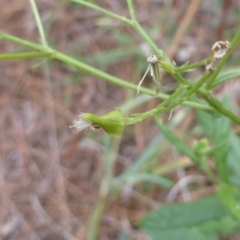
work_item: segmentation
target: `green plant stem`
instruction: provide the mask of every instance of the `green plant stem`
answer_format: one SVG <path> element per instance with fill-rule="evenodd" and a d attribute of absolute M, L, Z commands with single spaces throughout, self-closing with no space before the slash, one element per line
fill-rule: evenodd
<path fill-rule="evenodd" d="M 194 70 L 194 69 L 205 65 L 210 61 L 212 60 L 213 56 L 210 56 L 196 63 L 184 65 L 180 67 L 176 67 L 175 70 L 178 73 L 190 70 Z"/>
<path fill-rule="evenodd" d="M 99 227 L 102 216 L 104 212 L 105 208 L 109 201 L 108 196 L 113 183 L 113 171 L 116 158 L 116 152 L 118 152 L 119 144 L 120 146 L 121 136 L 117 136 L 119 137 L 113 137 L 109 138 L 110 142 L 110 143 L 107 149 L 109 149 L 107 153 L 103 163 L 104 168 L 103 169 L 103 174 L 97 204 L 92 213 L 89 220 L 89 225 L 88 240 L 96 240 Z"/>
<path fill-rule="evenodd" d="M 199 88 L 203 85 L 212 73 L 208 71 L 206 71 L 197 83 L 193 85 L 184 97 L 183 100 L 184 101 L 191 97 L 194 93 L 196 93 Z"/>
<path fill-rule="evenodd" d="M 197 91 L 197 93 L 203 97 L 205 101 L 217 111 L 217 112 L 222 114 L 230 119 L 234 122 L 238 124 L 240 123 L 240 118 L 224 107 L 222 105 L 218 100 L 211 96 L 211 94 L 203 90 L 198 88 Z M 174 78 L 182 78 L 183 85 L 184 84 L 185 84 L 189 86 L 192 86 L 192 84 L 188 82 L 178 73 L 173 75 L 176 77 Z M 171 110 L 174 106 L 170 106 L 169 108 L 164 109 L 164 112 L 167 111 Z M 206 79 L 202 79 L 204 84 L 205 80 L 206 81 L 208 76 L 206 74 Z M 192 87 L 192 91 L 189 93 L 193 92 L 193 88 Z M 194 91 L 196 91 L 196 86 L 195 89 Z M 210 73 L 210 77 L 212 76 Z M 202 82 L 201 84 L 198 84 L 201 86 Z M 186 99 L 186 95 L 184 98 Z M 177 105 L 179 104 L 174 104 Z"/>
<path fill-rule="evenodd" d="M 41 57 L 51 58 L 52 54 L 52 53 L 36 52 L 24 52 L 22 53 L 5 54 L 0 54 L 0 60 L 9 60 L 20 59 L 37 58 L 43 58 Z"/>
<path fill-rule="evenodd" d="M 178 89 L 165 100 L 155 108 L 150 111 L 145 112 L 140 114 L 138 114 L 135 116 L 127 119 L 125 123 L 125 125 L 131 125 L 142 121 L 150 117 L 159 115 L 163 110 L 164 112 L 164 107 L 172 101 L 180 96 L 185 89 L 186 89 L 185 86 L 180 86 Z"/>
<path fill-rule="evenodd" d="M 173 76 L 178 82 L 179 80 L 179 83 L 183 85 L 192 86 L 192 84 L 190 84 L 185 78 L 184 79 L 180 73 L 174 73 Z"/>
<path fill-rule="evenodd" d="M 23 46 L 40 51 L 42 52 L 54 54 L 52 53 L 56 52 L 52 49 L 46 46 L 44 46 L 27 41 L 20 38 L 18 38 L 14 36 L 1 32 L 0 31 L 0 36 L 1 38 L 6 40 Z"/>
<path fill-rule="evenodd" d="M 170 111 L 171 110 L 177 106 L 181 104 L 185 101 L 189 99 L 193 94 L 197 92 L 199 88 L 203 85 L 211 74 L 212 73 L 208 71 L 207 70 L 204 74 L 196 84 L 191 87 L 185 95 L 185 96 L 180 99 L 176 102 L 174 103 L 164 110 L 164 112 Z"/>
<path fill-rule="evenodd" d="M 240 117 L 236 115 L 227 109 L 223 107 L 221 102 L 220 102 L 216 99 L 211 96 L 211 94 L 203 90 L 202 89 L 199 93 L 208 104 L 214 108 L 218 112 L 227 117 L 239 125 L 240 125 Z"/>
<path fill-rule="evenodd" d="M 41 19 L 36 5 L 35 0 L 29 0 L 32 8 L 33 14 L 34 15 L 37 26 L 39 33 L 42 43 L 43 46 L 47 47 L 47 43 L 45 35 L 43 26 L 42 25 Z"/>
<path fill-rule="evenodd" d="M 97 238 L 98 229 L 100 224 L 101 219 L 101 215 L 102 216 L 106 206 L 106 199 L 104 198 L 99 198 L 96 205 L 94 210 L 90 217 L 89 221 L 88 236 L 87 240 L 96 240 Z"/>
<path fill-rule="evenodd" d="M 91 74 L 106 80 L 119 86 L 121 86 L 132 90 L 137 91 L 138 86 L 129 82 L 113 76 L 109 74 L 99 70 L 93 67 L 75 59 L 68 56 L 60 52 L 54 50 L 48 47 L 45 47 L 16 37 L 0 32 L 0 36 L 1 38 L 20 45 L 46 53 L 51 54 L 51 59 L 56 59 L 67 64 L 69 64 L 76 67 L 77 68 L 87 72 Z M 194 108 L 200 109 L 212 112 L 215 110 L 213 108 L 206 105 L 195 102 L 189 101 L 185 101 L 184 105 Z M 140 91 L 141 92 L 151 96 L 157 96 L 156 95 L 155 91 L 142 87 L 141 86 Z M 169 95 L 165 94 L 158 94 L 157 97 L 162 98 L 160 99 L 165 99 L 169 98 Z"/>
<path fill-rule="evenodd" d="M 132 0 L 127 0 L 127 4 L 128 4 L 129 11 L 131 18 L 133 27 L 137 30 L 137 31 L 145 40 L 151 47 L 158 56 L 163 57 L 163 54 L 162 49 L 161 51 L 147 34 L 138 22 L 136 18 L 134 9 Z M 165 57 L 166 59 L 166 55 L 164 53 Z"/>
<path fill-rule="evenodd" d="M 132 21 L 125 17 L 115 14 L 96 5 L 91 3 L 84 0 L 73 0 L 71 1 L 85 6 L 95 10 L 104 14 L 108 16 L 116 19 L 128 24 L 132 25 Z"/>
<path fill-rule="evenodd" d="M 206 86 L 206 90 L 211 90 L 211 88 L 217 76 L 223 67 L 224 65 L 231 55 L 233 51 L 239 42 L 240 40 L 240 28 L 235 35 L 231 43 L 231 48 L 229 52 L 224 56 L 218 64 L 216 69 L 213 73 Z"/>

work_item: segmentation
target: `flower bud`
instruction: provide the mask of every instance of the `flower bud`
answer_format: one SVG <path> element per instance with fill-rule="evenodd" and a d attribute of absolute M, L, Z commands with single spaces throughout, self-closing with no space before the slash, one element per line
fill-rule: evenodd
<path fill-rule="evenodd" d="M 77 132 L 81 131 L 85 129 L 89 128 L 93 130 L 100 128 L 104 129 L 108 134 L 117 134 L 121 133 L 124 127 L 124 118 L 122 113 L 120 110 L 116 109 L 105 115 L 99 116 L 95 115 L 91 113 L 84 113 L 80 114 L 79 119 L 74 121 L 72 126 L 69 127 L 71 128 L 75 128 Z"/>

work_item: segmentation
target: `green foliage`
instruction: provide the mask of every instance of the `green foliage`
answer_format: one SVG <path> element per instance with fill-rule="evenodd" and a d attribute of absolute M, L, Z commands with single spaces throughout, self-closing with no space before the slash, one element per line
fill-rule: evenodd
<path fill-rule="evenodd" d="M 238 69 L 230 69 L 232 70 L 227 70 L 222 73 L 219 74 L 219 75 L 211 85 L 210 88 L 212 89 L 219 85 L 220 84 L 232 79 L 236 78 L 236 77 L 240 76 L 240 70 Z"/>
<path fill-rule="evenodd" d="M 229 182 L 228 176 L 229 176 L 228 172 L 227 161 L 228 156 L 231 150 L 230 142 L 229 140 L 231 133 L 231 122 L 228 118 L 221 116 L 212 115 L 202 111 L 198 111 L 198 117 L 200 122 L 203 127 L 204 131 L 206 134 L 211 140 L 213 144 L 214 148 L 212 154 L 214 157 L 215 164 L 219 175 L 220 179 L 225 182 Z M 226 98 L 224 103 L 222 103 L 226 106 L 230 105 L 229 104 L 229 100 L 230 99 Z"/>
<path fill-rule="evenodd" d="M 238 222 L 234 221 L 228 214 L 219 198 L 215 196 L 211 196 L 198 200 L 188 203 L 170 204 L 166 204 L 158 210 L 155 211 L 149 214 L 141 220 L 138 224 L 143 229 L 151 236 L 153 240 L 163 240 L 167 239 L 176 240 L 182 239 L 183 240 L 190 239 L 188 240 L 197 239 L 201 240 L 204 239 L 211 240 L 215 240 L 219 239 L 217 234 L 221 234 L 225 235 L 230 233 L 238 226 Z"/>
<path fill-rule="evenodd" d="M 238 221 L 240 222 L 240 197 L 235 195 L 239 195 L 239 189 L 237 189 L 231 186 L 224 183 L 221 183 L 218 187 L 217 192 L 219 196 L 222 200 L 225 206 Z"/>

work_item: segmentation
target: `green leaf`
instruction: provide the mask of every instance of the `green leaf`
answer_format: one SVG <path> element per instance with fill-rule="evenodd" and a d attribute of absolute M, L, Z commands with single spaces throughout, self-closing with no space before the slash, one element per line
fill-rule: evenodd
<path fill-rule="evenodd" d="M 219 219 L 214 219 L 210 220 L 198 225 L 198 228 L 205 234 L 210 234 L 214 232 L 220 234 L 224 236 L 226 236 L 232 233 L 234 229 L 235 229 L 239 226 L 239 222 L 233 219 L 232 216 L 228 215 L 226 215 L 226 216 Z"/>
<path fill-rule="evenodd" d="M 230 233 L 240 224 L 231 218 L 226 211 L 222 202 L 217 196 L 211 196 L 202 199 L 187 203 L 171 204 L 167 204 L 155 211 L 149 214 L 137 223 L 147 233 L 151 236 L 153 240 L 164 240 L 168 239 L 175 240 L 194 240 L 215 240 L 219 239 L 216 234 L 223 234 L 225 235 Z"/>
<path fill-rule="evenodd" d="M 223 116 L 220 116 L 212 115 L 203 111 L 199 110 L 200 111 L 197 111 L 198 118 L 206 134 L 212 141 L 214 146 L 213 147 L 214 150 L 213 153 L 215 164 L 219 175 L 222 181 L 227 182 L 229 181 L 229 176 L 228 172 L 229 172 L 227 165 L 227 159 L 231 148 L 229 138 L 230 138 L 231 130 L 231 121 L 227 118 Z M 229 106 L 229 98 L 225 98 L 224 103 L 225 106 Z"/>
<path fill-rule="evenodd" d="M 218 238 L 217 236 L 213 234 L 209 235 L 206 235 L 202 233 L 196 229 L 178 228 L 176 229 L 163 230 L 159 231 L 158 229 L 150 229 L 146 230 L 146 233 L 150 235 L 152 239 L 153 240 L 218 240 Z"/>
<path fill-rule="evenodd" d="M 226 210 L 225 210 L 221 201 L 218 197 L 214 196 L 210 196 L 205 198 L 188 203 L 171 204 L 167 204 L 158 210 L 151 213 L 139 222 L 139 225 L 145 228 L 149 227 L 153 228 L 154 227 L 161 229 L 181 227 L 191 227 L 209 220 L 216 219 L 220 218 L 226 215 Z"/>
<path fill-rule="evenodd" d="M 210 87 L 210 89 L 212 89 L 216 87 L 218 85 L 224 82 L 234 78 L 240 76 L 240 69 L 238 68 L 236 69 L 232 69 L 219 74 L 218 76 Z"/>
<path fill-rule="evenodd" d="M 193 150 L 190 148 L 179 138 L 165 125 L 163 125 L 157 124 L 161 131 L 170 142 L 174 145 L 178 152 L 179 152 L 187 156 L 191 159 L 196 162 L 198 161 L 198 159 Z"/>
<path fill-rule="evenodd" d="M 133 184 L 140 182 L 146 181 L 158 184 L 162 186 L 167 188 L 172 186 L 172 182 L 166 178 L 165 178 L 161 176 L 156 175 L 147 173 L 137 173 L 139 174 L 129 175 L 129 176 L 126 180 L 126 182 Z"/>
<path fill-rule="evenodd" d="M 236 185 L 234 186 L 240 187 L 240 180 L 239 182 L 240 176 L 240 158 L 239 156 L 240 142 L 239 138 L 232 132 L 231 131 L 230 138 L 230 143 L 231 149 L 228 156 L 227 163 L 229 170 L 230 174 L 230 180 L 231 184 Z"/>
<path fill-rule="evenodd" d="M 217 191 L 218 194 L 222 200 L 227 209 L 231 212 L 234 217 L 240 221 L 240 202 L 239 200 L 237 201 L 236 197 L 233 196 L 236 195 L 236 189 L 228 185 L 223 183 L 218 186 Z M 235 194 L 234 192 L 235 190 Z"/>

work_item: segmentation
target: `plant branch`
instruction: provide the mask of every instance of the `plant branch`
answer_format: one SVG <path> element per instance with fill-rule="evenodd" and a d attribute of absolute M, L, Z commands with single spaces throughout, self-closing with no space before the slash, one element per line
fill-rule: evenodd
<path fill-rule="evenodd" d="M 178 89 L 160 104 L 155 108 L 149 111 L 139 114 L 136 115 L 132 117 L 127 119 L 125 123 L 125 125 L 131 125 L 142 121 L 150 117 L 159 115 L 163 110 L 164 112 L 164 107 L 172 101 L 180 96 L 186 88 L 186 87 L 181 85 Z"/>
<path fill-rule="evenodd" d="M 20 38 L 15 37 L 11 35 L 1 32 L 0 31 L 0 36 L 1 38 L 17 44 L 33 49 L 43 52 L 48 53 L 52 53 L 52 55 L 55 51 L 52 49 L 46 46 L 44 46 L 27 41 Z"/>
<path fill-rule="evenodd" d="M 184 64 L 184 65 L 180 67 L 176 67 L 175 70 L 177 73 L 184 72 L 189 70 L 193 70 L 198 67 L 204 66 L 209 62 L 212 60 L 213 56 L 210 56 L 198 62 L 191 64 Z"/>
<path fill-rule="evenodd" d="M 91 3 L 84 0 L 73 0 L 71 1 L 85 6 L 95 10 L 104 14 L 110 17 L 114 18 L 130 25 L 132 25 L 132 21 L 125 17 L 123 17 L 119 15 L 115 14 L 96 5 Z"/>
<path fill-rule="evenodd" d="M 32 8 L 33 14 L 34 15 L 37 26 L 39 33 L 42 43 L 42 45 L 46 47 L 48 46 L 45 35 L 43 26 L 41 20 L 38 10 L 36 5 L 35 0 L 29 0 Z"/>
<path fill-rule="evenodd" d="M 240 117 L 236 115 L 235 114 L 224 107 L 223 107 L 222 103 L 218 101 L 218 100 L 211 96 L 211 94 L 203 90 L 202 90 L 198 92 L 200 93 L 200 94 L 206 102 L 215 109 L 216 109 L 216 111 L 227 117 L 239 125 L 240 125 Z"/>
<path fill-rule="evenodd" d="M 40 58 L 44 57 L 51 58 L 52 54 L 52 53 L 36 52 L 23 52 L 25 53 L 20 53 L 4 54 L 0 54 L 0 60 L 8 60 L 21 59 L 36 58 Z"/>
<path fill-rule="evenodd" d="M 137 30 L 137 31 L 145 40 L 151 47 L 158 56 L 163 57 L 163 51 L 156 46 L 156 45 L 144 30 L 138 22 L 136 18 L 134 9 L 133 5 L 132 0 L 127 0 L 128 7 L 132 22 L 133 27 Z M 166 59 L 166 55 L 164 53 L 165 57 Z"/>

